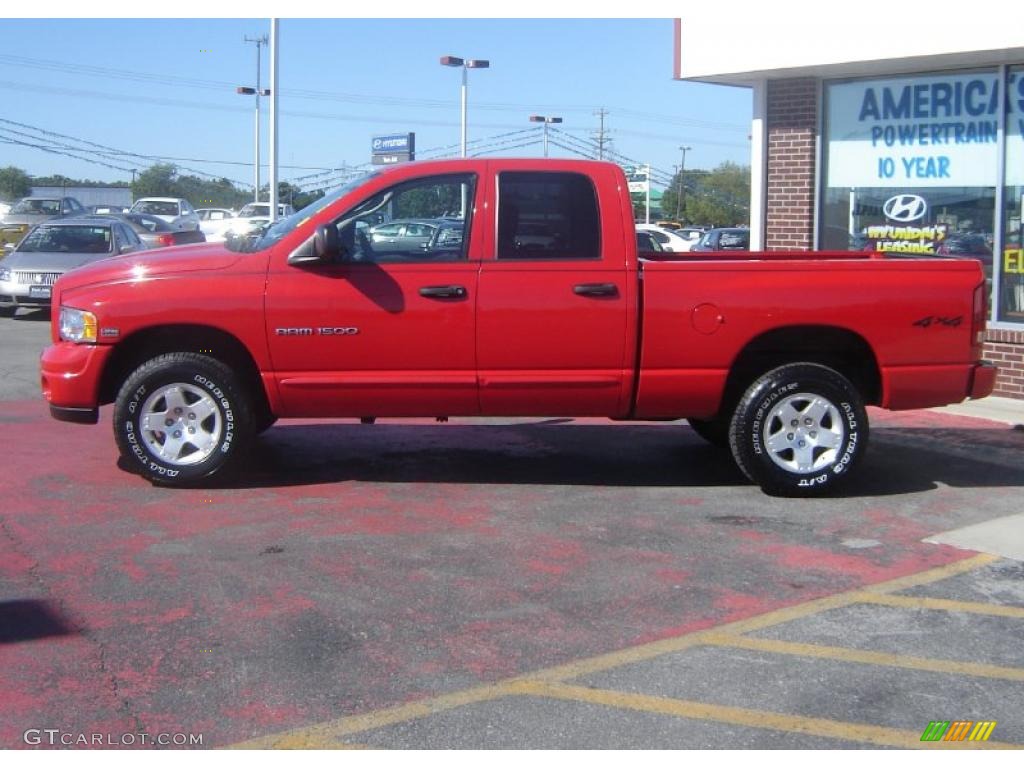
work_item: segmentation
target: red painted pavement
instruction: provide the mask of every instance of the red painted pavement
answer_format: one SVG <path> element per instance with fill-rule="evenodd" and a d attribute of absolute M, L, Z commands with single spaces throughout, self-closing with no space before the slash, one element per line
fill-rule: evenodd
<path fill-rule="evenodd" d="M 1021 472 L 984 473 L 970 461 L 928 458 L 907 444 L 1019 456 L 1024 436 L 995 423 L 934 413 L 872 414 L 875 444 L 859 490 L 844 500 L 795 502 L 767 497 L 744 482 L 727 458 L 707 447 L 684 426 L 611 424 L 600 420 L 542 420 L 493 426 L 409 420 L 375 425 L 285 423 L 267 432 L 238 483 L 213 490 L 162 490 L 118 468 L 108 413 L 97 427 L 54 423 L 40 401 L 0 403 L 5 452 L 0 515 L 0 609 L 37 610 L 54 620 L 30 638 L 29 622 L 0 628 L 0 747 L 19 747 L 26 728 L 57 728 L 74 733 L 202 733 L 208 747 L 425 697 L 664 637 L 673 636 L 951 562 L 971 553 L 919 542 L 925 535 L 979 519 L 1020 489 Z M 875 538 L 879 545 L 853 549 L 843 541 Z"/>

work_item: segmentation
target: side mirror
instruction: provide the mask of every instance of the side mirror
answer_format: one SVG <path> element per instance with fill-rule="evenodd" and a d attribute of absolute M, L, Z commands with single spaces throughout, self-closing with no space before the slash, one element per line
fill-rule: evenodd
<path fill-rule="evenodd" d="M 337 261 L 340 257 L 341 252 L 339 236 L 337 228 L 331 224 L 325 224 L 317 227 L 315 231 L 313 243 L 313 253 L 319 261 L 326 263 Z"/>
<path fill-rule="evenodd" d="M 288 258 L 288 264 L 305 266 L 316 264 L 328 264 L 340 261 L 341 257 L 341 247 L 337 228 L 332 224 L 318 226 L 311 241 L 307 240 L 305 244 L 296 249 Z"/>
<path fill-rule="evenodd" d="M 128 244 L 119 246 L 119 254 L 123 254 L 131 252 L 135 250 L 134 246 Z"/>

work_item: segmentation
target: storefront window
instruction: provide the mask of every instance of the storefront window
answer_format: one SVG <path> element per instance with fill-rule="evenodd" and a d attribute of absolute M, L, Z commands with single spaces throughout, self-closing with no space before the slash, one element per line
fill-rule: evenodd
<path fill-rule="evenodd" d="M 1006 118 L 1005 177 L 1003 208 L 1003 221 L 1002 256 L 999 274 L 999 303 L 997 319 L 1005 322 L 1024 323 L 1024 253 L 1022 249 L 1022 222 L 1024 212 L 1024 135 L 1024 67 L 1014 67 L 1009 70 L 1007 87 L 1009 112 Z"/>
<path fill-rule="evenodd" d="M 828 250 L 880 250 L 894 257 L 962 257 L 979 259 L 990 281 L 994 270 L 996 186 L 998 182 L 998 137 L 1001 115 L 999 73 L 991 70 L 829 83 L 825 91 L 824 168 L 819 247 Z M 1016 188 L 1018 243 L 1020 226 L 1020 186 Z"/>

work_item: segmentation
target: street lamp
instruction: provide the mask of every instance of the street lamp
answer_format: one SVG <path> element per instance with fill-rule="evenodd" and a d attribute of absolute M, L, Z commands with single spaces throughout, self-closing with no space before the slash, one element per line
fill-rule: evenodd
<path fill-rule="evenodd" d="M 261 47 L 269 42 L 267 35 L 255 38 L 244 37 L 244 42 L 255 42 L 257 51 L 256 62 L 256 87 L 236 87 L 236 93 L 244 95 L 255 95 L 255 159 L 254 182 L 254 201 L 259 203 L 260 171 L 260 96 L 270 95 L 270 89 L 260 89 Z"/>
<path fill-rule="evenodd" d="M 679 173 L 679 188 L 677 194 L 677 198 L 676 221 L 679 221 L 681 204 L 685 191 L 683 180 L 686 152 L 693 148 L 689 146 L 682 146 L 678 148 L 682 151 L 682 155 Z"/>
<path fill-rule="evenodd" d="M 539 122 L 543 123 L 543 145 L 544 157 L 548 158 L 548 125 L 552 123 L 562 123 L 563 119 L 560 117 L 554 117 L 538 115 L 531 115 L 528 119 L 532 122 Z"/>
<path fill-rule="evenodd" d="M 467 69 L 489 68 L 489 60 L 462 59 L 458 57 L 447 55 L 440 58 L 441 65 L 462 68 L 461 96 L 461 156 L 466 158 L 467 152 Z"/>

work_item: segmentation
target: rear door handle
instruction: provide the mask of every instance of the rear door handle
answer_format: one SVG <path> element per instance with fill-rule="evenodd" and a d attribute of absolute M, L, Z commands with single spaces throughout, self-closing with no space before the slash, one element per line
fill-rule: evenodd
<path fill-rule="evenodd" d="M 419 293 L 422 297 L 437 299 L 464 299 L 467 295 L 467 291 L 465 287 L 458 285 L 446 285 L 444 286 L 428 286 L 419 288 Z"/>
<path fill-rule="evenodd" d="M 609 296 L 618 296 L 618 290 L 616 284 L 612 283 L 587 283 L 585 284 L 578 284 L 574 286 L 573 290 L 576 295 L 596 297 Z"/>

